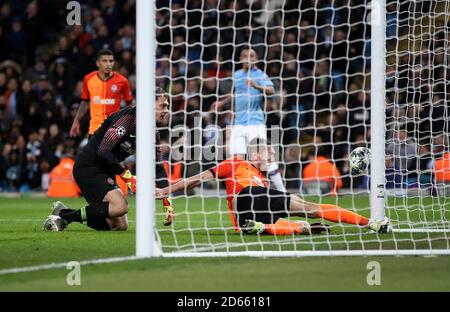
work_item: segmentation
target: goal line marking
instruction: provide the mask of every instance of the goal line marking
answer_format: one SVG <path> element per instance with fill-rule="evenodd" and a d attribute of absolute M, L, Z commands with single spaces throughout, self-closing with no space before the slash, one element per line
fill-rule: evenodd
<path fill-rule="evenodd" d="M 414 250 L 333 250 L 311 251 L 263 251 L 219 252 L 185 252 L 165 253 L 160 256 L 155 258 L 183 258 L 187 257 L 192 258 L 207 257 L 211 258 L 236 256 L 243 257 L 259 257 L 263 258 L 270 257 L 290 257 L 345 256 L 427 256 L 450 255 L 450 250 L 444 249 L 416 249 Z M 53 269 L 65 268 L 70 261 L 65 262 L 40 265 L 4 269 L 0 270 L 0 275 L 30 272 Z M 153 258 L 144 258 L 133 256 L 128 256 L 124 257 L 117 257 L 79 261 L 80 265 L 98 264 L 107 263 L 113 263 L 138 260 L 153 259 Z"/>

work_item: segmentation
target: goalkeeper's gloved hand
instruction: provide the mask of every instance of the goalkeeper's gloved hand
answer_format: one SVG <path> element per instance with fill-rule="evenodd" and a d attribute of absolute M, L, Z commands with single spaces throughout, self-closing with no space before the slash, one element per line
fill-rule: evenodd
<path fill-rule="evenodd" d="M 170 199 L 168 198 L 163 198 L 163 204 L 165 215 L 164 213 L 163 221 L 163 225 L 168 226 L 172 224 L 174 220 L 175 216 L 175 212 Z"/>
<path fill-rule="evenodd" d="M 122 180 L 126 183 L 129 189 L 134 193 L 136 193 L 136 176 L 132 175 L 132 174 L 129 170 L 125 170 L 120 176 Z"/>

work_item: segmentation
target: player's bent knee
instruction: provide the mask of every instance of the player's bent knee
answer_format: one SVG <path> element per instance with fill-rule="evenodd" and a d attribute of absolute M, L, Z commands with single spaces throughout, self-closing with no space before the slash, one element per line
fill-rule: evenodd
<path fill-rule="evenodd" d="M 128 224 L 123 224 L 121 223 L 113 227 L 112 228 L 113 231 L 127 231 L 128 227 Z"/>
<path fill-rule="evenodd" d="M 126 217 L 118 217 L 120 218 L 109 219 L 110 221 L 111 230 L 114 231 L 126 231 L 128 228 L 128 221 Z"/>
<path fill-rule="evenodd" d="M 119 190 L 114 190 L 109 192 L 105 198 L 106 202 L 107 200 L 109 204 L 109 215 L 112 217 L 116 217 L 121 216 L 127 213 L 128 211 L 128 203 L 126 199 Z"/>
<path fill-rule="evenodd" d="M 118 210 L 123 214 L 128 213 L 129 208 L 128 203 L 125 199 L 124 201 L 123 201 L 119 203 L 118 204 Z"/>
<path fill-rule="evenodd" d="M 110 216 L 115 217 L 123 216 L 124 214 L 128 213 L 129 208 L 128 207 L 128 203 L 126 201 L 122 202 L 110 203 Z"/>
<path fill-rule="evenodd" d="M 125 218 L 121 218 L 120 227 L 120 231 L 126 231 L 128 228 L 128 221 L 126 217 Z"/>
<path fill-rule="evenodd" d="M 112 227 L 111 228 L 112 231 L 126 231 L 128 229 L 128 225 L 118 224 L 120 225 L 116 225 Z"/>

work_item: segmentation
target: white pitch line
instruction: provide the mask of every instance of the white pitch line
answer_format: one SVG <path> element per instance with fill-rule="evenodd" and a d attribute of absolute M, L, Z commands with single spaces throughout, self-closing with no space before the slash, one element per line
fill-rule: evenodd
<path fill-rule="evenodd" d="M 43 220 L 35 219 L 0 219 L 0 222 L 37 222 L 42 221 L 43 223 Z"/>
<path fill-rule="evenodd" d="M 406 228 L 407 229 L 393 229 L 392 231 L 395 233 L 450 233 L 450 229 L 446 229 L 430 228 L 429 229 L 425 228 L 410 229 Z"/>
<path fill-rule="evenodd" d="M 42 222 L 42 224 L 45 220 L 45 217 L 44 219 L 0 219 L 0 222 Z M 135 220 L 128 220 L 128 223 L 135 223 Z"/>
<path fill-rule="evenodd" d="M 292 257 L 323 256 L 411 256 L 421 256 L 450 255 L 450 250 L 438 249 L 428 249 L 418 250 L 340 250 L 306 251 L 285 251 L 280 253 L 279 251 L 253 251 L 231 252 L 183 252 L 162 254 L 162 258 L 176 258 L 217 257 L 229 257 L 233 256 L 248 257 Z M 55 263 L 25 267 L 12 268 L 0 270 L 0 275 L 12 274 L 62 268 L 65 268 L 70 261 L 61 263 Z M 87 260 L 79 261 L 80 265 L 98 264 L 150 259 L 151 258 L 145 258 L 133 256 L 121 257 Z"/>
<path fill-rule="evenodd" d="M 55 263 L 47 264 L 43 265 L 39 265 L 26 267 L 22 267 L 12 268 L 0 270 L 0 275 L 29 272 L 44 270 L 54 269 L 61 268 L 66 268 L 68 263 L 72 261 L 67 261 L 69 262 Z M 135 256 L 128 256 L 126 257 L 119 257 L 99 259 L 87 260 L 79 261 L 80 265 L 98 264 L 107 263 L 111 263 L 136 260 L 142 259 Z"/>

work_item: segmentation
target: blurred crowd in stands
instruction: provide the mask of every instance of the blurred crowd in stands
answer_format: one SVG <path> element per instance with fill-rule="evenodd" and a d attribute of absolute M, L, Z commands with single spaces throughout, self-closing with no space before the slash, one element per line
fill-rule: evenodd
<path fill-rule="evenodd" d="M 195 137 L 199 128 L 204 130 L 202 146 L 220 134 L 226 136 L 224 129 L 232 124 L 232 113 L 210 111 L 211 105 L 232 88 L 232 72 L 240 68 L 239 54 L 242 47 L 250 45 L 259 55 L 258 66 L 266 72 L 275 84 L 276 94 L 266 99 L 267 126 L 281 129 L 280 160 L 288 188 L 301 188 L 303 167 L 315 159 L 318 152 L 334 162 L 343 180 L 343 187 L 368 187 L 365 177 L 350 178 L 347 155 L 355 147 L 368 145 L 370 138 L 370 28 L 366 22 L 367 16 L 366 1 L 342 0 L 268 1 L 275 11 L 269 14 L 263 11 L 266 1 L 202 0 L 158 0 L 156 16 L 157 59 L 156 82 L 171 95 L 171 115 L 169 127 L 162 130 L 162 141 L 170 145 L 176 143 L 169 130 L 181 125 L 188 129 L 184 139 Z M 136 86 L 135 0 L 81 0 L 82 24 L 78 26 L 67 26 L 66 2 L 54 0 L 0 0 L 0 191 L 46 190 L 49 173 L 62 157 L 73 157 L 86 138 L 69 138 L 68 132 L 79 104 L 83 76 L 96 69 L 94 56 L 100 48 L 110 48 L 115 54 L 116 70 L 128 78 L 134 95 Z M 448 56 L 444 50 L 448 39 L 442 22 L 428 51 L 415 55 L 405 53 L 388 59 L 387 70 L 387 152 L 387 167 L 393 171 L 392 184 L 429 183 L 432 179 L 432 161 L 448 149 L 449 110 L 445 90 L 450 77 L 445 67 Z M 399 36 L 406 31 L 404 18 L 395 11 L 408 11 L 408 6 L 398 7 L 388 5 L 388 49 L 400 44 Z M 196 159 L 185 163 L 186 169 L 210 166 L 211 162 Z M 420 176 L 417 169 L 427 172 L 429 176 Z M 86 134 L 87 118 L 82 125 Z M 164 148 L 170 156 L 170 148 Z"/>

